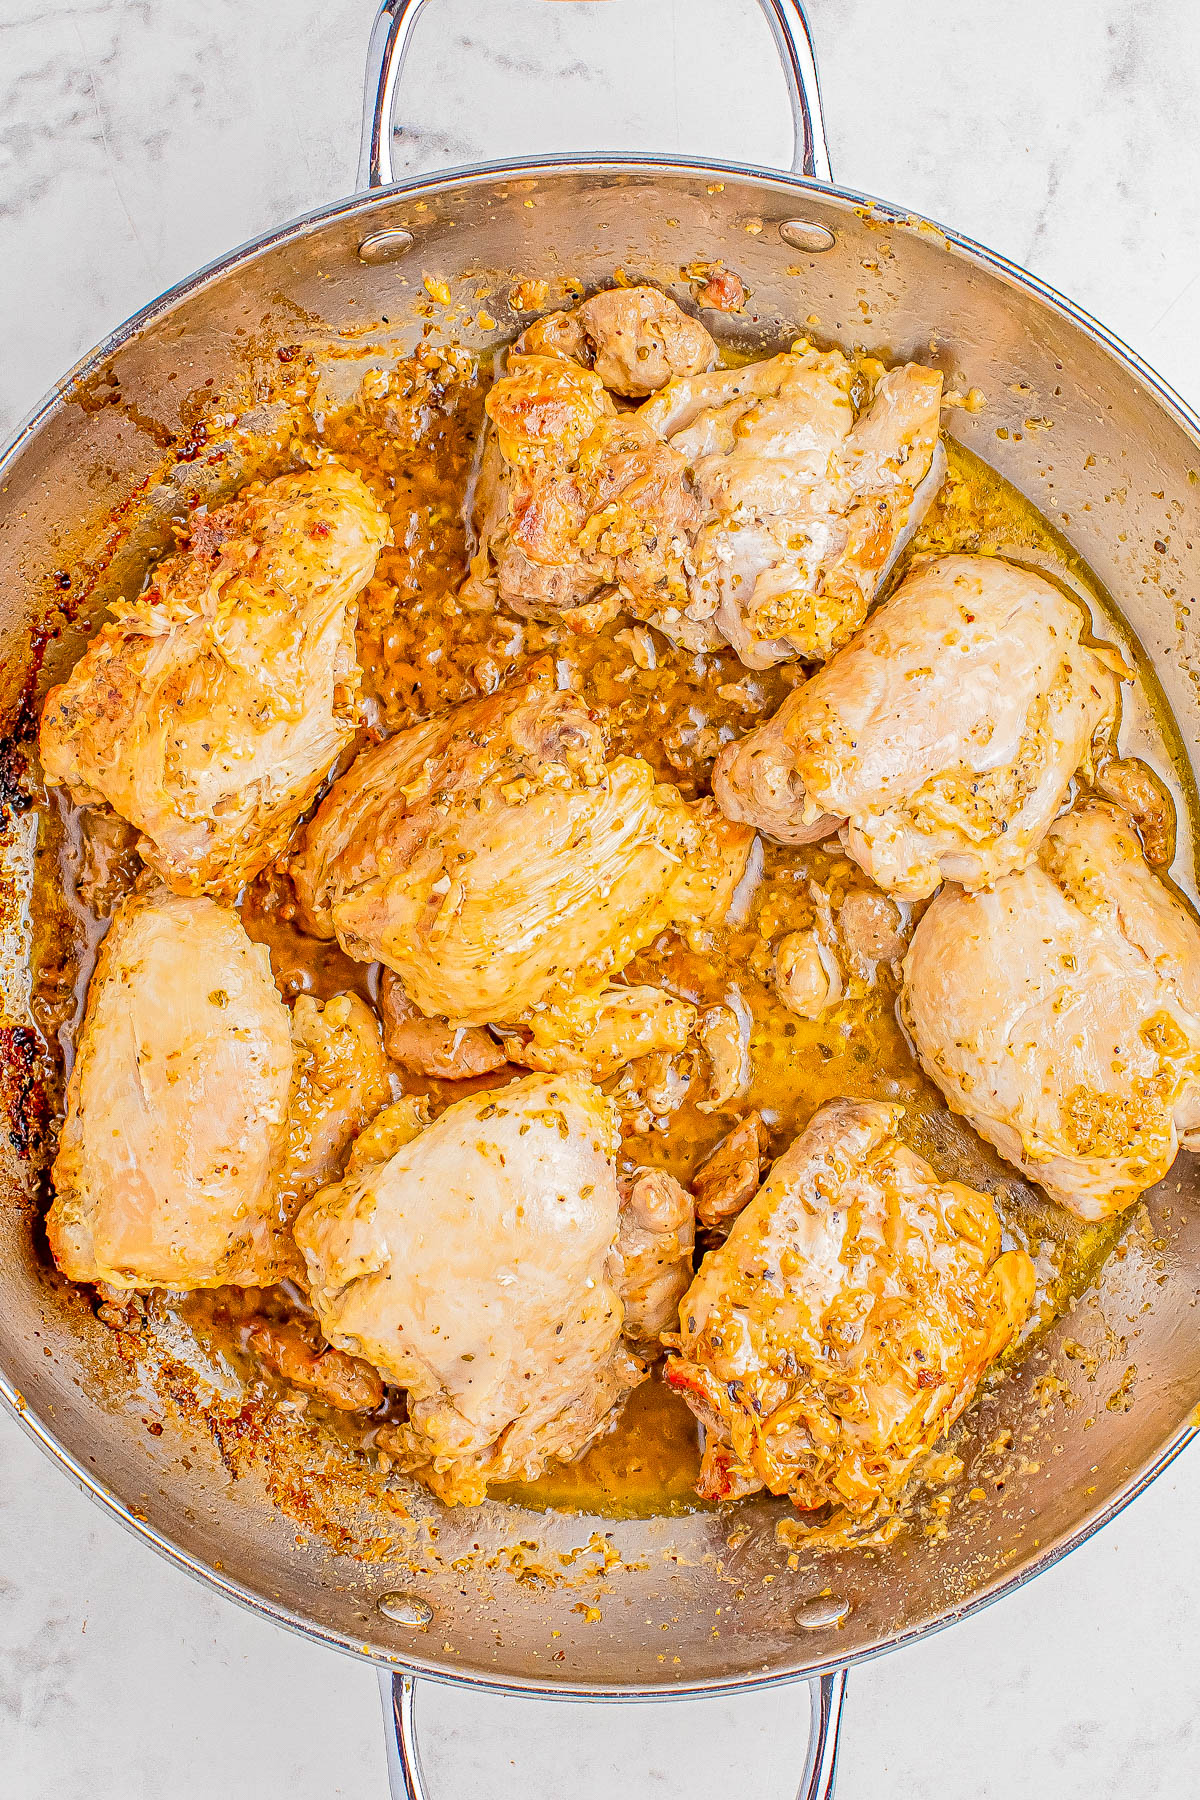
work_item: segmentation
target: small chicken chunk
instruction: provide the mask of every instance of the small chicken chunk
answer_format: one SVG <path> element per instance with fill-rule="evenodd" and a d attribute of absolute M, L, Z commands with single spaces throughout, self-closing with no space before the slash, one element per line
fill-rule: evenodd
<path fill-rule="evenodd" d="M 266 1286 L 276 1279 L 281 1260 L 273 1177 L 287 1150 L 293 1055 L 290 1016 L 273 982 L 267 948 L 252 943 L 235 913 L 204 897 L 183 898 L 157 887 L 121 902 L 101 948 L 66 1096 L 66 1115 L 53 1168 L 54 1199 L 46 1223 L 57 1265 L 74 1281 L 103 1281 L 113 1288 Z"/>
<path fill-rule="evenodd" d="M 252 1330 L 247 1343 L 262 1363 L 296 1387 L 336 1410 L 352 1412 L 374 1411 L 384 1399 L 384 1384 L 371 1365 L 316 1341 L 316 1333 L 296 1323 L 278 1324 L 266 1321 Z"/>
<path fill-rule="evenodd" d="M 787 933 L 775 949 L 772 985 L 783 1005 L 798 1016 L 811 1020 L 818 1020 L 841 998 L 843 987 L 841 972 L 834 955 L 824 944 L 816 931 L 812 929 Z"/>
<path fill-rule="evenodd" d="M 695 1238 L 695 1207 L 691 1194 L 662 1169 L 640 1168 L 623 1182 L 618 1244 L 622 1271 L 616 1283 L 624 1306 L 623 1334 L 642 1357 L 651 1358 L 661 1353 L 661 1334 L 678 1330 L 680 1300 L 690 1284 Z"/>
<path fill-rule="evenodd" d="M 337 939 L 352 957 L 386 963 L 401 979 L 406 995 L 423 1013 L 462 1025 L 519 1023 L 532 1007 L 561 1001 L 621 970 L 634 954 L 667 927 L 697 933 L 724 920 L 748 857 L 753 835 L 740 826 L 725 831 L 711 801 L 687 804 L 640 759 L 624 757 L 605 763 L 605 735 L 575 694 L 555 691 L 549 671 L 535 671 L 530 678 L 480 702 L 471 702 L 364 752 L 330 792 L 307 829 L 292 871 L 305 928 Z"/>
<path fill-rule="evenodd" d="M 534 1479 L 552 1460 L 569 1460 L 579 1452 L 645 1370 L 622 1346 L 621 1258 L 618 1252 L 619 1200 L 614 1162 L 619 1130 L 614 1107 L 586 1078 L 568 1075 L 530 1075 L 505 1088 L 461 1099 L 386 1161 L 367 1165 L 315 1197 L 298 1217 L 294 1233 L 306 1260 L 312 1298 L 326 1339 L 409 1391 L 408 1421 L 381 1434 L 380 1443 L 448 1503 L 477 1503 L 493 1481 Z"/>
<path fill-rule="evenodd" d="M 603 289 L 569 312 L 554 313 L 528 327 L 516 344 L 516 351 L 567 355 L 592 369 L 607 389 L 623 397 L 644 397 L 662 388 L 673 377 L 693 375 L 712 368 L 717 358 L 717 346 L 703 325 L 683 312 L 669 296 L 650 286 Z"/>
<path fill-rule="evenodd" d="M 691 1182 L 699 1223 L 711 1230 L 727 1229 L 730 1223 L 749 1203 L 758 1191 L 768 1140 L 765 1124 L 757 1111 L 752 1111 L 722 1139 L 697 1171 Z"/>
<path fill-rule="evenodd" d="M 970 1401 L 986 1368 L 1012 1340 L 1028 1315 L 1034 1292 L 1034 1267 L 1023 1251 L 1001 1252 L 1001 1227 L 989 1197 L 957 1182 L 944 1182 L 895 1136 L 903 1107 L 838 1099 L 823 1106 L 771 1172 L 722 1245 L 708 1253 L 680 1308 L 679 1353 L 668 1362 L 666 1376 L 705 1424 L 707 1437 L 698 1491 L 708 1498 L 727 1498 L 767 1488 L 806 1512 L 829 1505 L 851 1520 L 874 1520 L 891 1511 L 921 1458 L 945 1433 Z"/>
<path fill-rule="evenodd" d="M 801 844 L 841 830 L 844 846 L 878 886 L 907 899 L 925 898 L 945 879 L 978 889 L 1026 865 L 1054 818 L 1097 733 L 1115 720 L 1122 663 L 1116 653 L 1081 641 L 1088 622 L 1081 606 L 1044 577 L 996 557 L 953 554 L 924 564 L 910 573 L 854 640 L 787 698 L 773 718 L 721 752 L 713 771 L 713 790 L 725 812 L 783 843 Z"/>
<path fill-rule="evenodd" d="M 646 616 L 677 641 L 701 649 L 728 643 L 748 667 L 760 669 L 789 658 L 825 659 L 862 624 L 875 592 L 934 497 L 946 467 L 939 434 L 941 374 L 912 363 L 881 374 L 863 411 L 854 413 L 859 378 L 843 354 L 807 348 L 741 367 L 675 380 L 638 410 L 636 421 L 653 429 L 689 466 L 705 519 L 691 551 L 687 607 Z"/>
<path fill-rule="evenodd" d="M 1114 808 L 1092 801 L 1055 822 L 1033 864 L 980 895 L 945 888 L 920 919 L 905 961 L 902 1009 L 923 1067 L 954 1108 L 1011 1163 L 1081 1219 L 1098 1220 L 1128 1206 L 1169 1171 L 1180 1145 L 1200 1149 L 1200 924 L 1178 897 L 1148 868 L 1133 832 Z"/>
<path fill-rule="evenodd" d="M 389 970 L 384 970 L 379 996 L 384 1028 L 384 1040 L 388 1055 L 405 1069 L 445 1080 L 467 1079 L 489 1074 L 503 1067 L 508 1058 L 506 1051 L 487 1030 L 480 1027 L 453 1026 L 443 1017 L 427 1017 L 407 999 L 402 982 Z"/>
<path fill-rule="evenodd" d="M 339 1178 L 348 1149 L 365 1127 L 394 1098 L 393 1079 L 375 1014 L 356 994 L 337 994 L 323 1004 L 307 994 L 298 997 L 291 1018 L 293 1046 L 293 1082 L 289 1101 L 287 1146 L 276 1180 L 276 1212 L 280 1229 L 286 1232 L 299 1208 L 320 1186 Z"/>
<path fill-rule="evenodd" d="M 1161 868 L 1169 868 L 1175 856 L 1177 824 L 1174 803 L 1162 779 L 1141 759 L 1111 757 L 1102 762 L 1096 773 L 1094 784 L 1097 794 L 1116 804 L 1129 818 L 1136 830 L 1147 860 Z"/>
<path fill-rule="evenodd" d="M 530 1068 L 549 1072 L 576 1068 L 599 1082 L 633 1060 L 659 1052 L 682 1051 L 696 1022 L 696 1008 L 689 1003 L 650 986 L 616 987 L 578 995 L 555 1006 L 535 1009 L 524 1032 L 504 1037 L 509 1059 Z"/>
<path fill-rule="evenodd" d="M 369 579 L 389 532 L 388 521 L 357 474 L 333 463 L 248 487 L 235 501 L 193 523 L 190 546 L 159 564 L 147 593 L 117 605 L 66 682 L 49 692 L 39 742 L 48 781 L 66 786 L 79 804 L 106 802 L 141 832 L 140 853 L 175 892 L 230 897 L 280 852 L 336 757 L 350 744 L 359 721 L 360 670 L 355 650 L 356 598 Z"/>

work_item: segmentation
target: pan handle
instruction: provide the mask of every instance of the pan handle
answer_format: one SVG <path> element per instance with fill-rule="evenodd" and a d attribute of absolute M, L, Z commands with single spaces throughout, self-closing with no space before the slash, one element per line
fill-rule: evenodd
<path fill-rule="evenodd" d="M 396 180 L 392 158 L 396 97 L 415 23 L 425 0 L 382 0 L 372 31 L 368 52 L 358 184 L 359 191 L 391 186 Z M 818 77 L 811 37 L 800 0 L 758 0 L 769 24 L 784 73 L 794 124 L 793 173 L 828 184 L 832 179 L 823 119 Z"/>
<path fill-rule="evenodd" d="M 416 1678 L 381 1670 L 379 1678 L 385 1713 L 390 1800 L 429 1800 L 416 1733 L 415 1708 Z M 847 1671 L 840 1669 L 809 1682 L 812 1716 L 809 1742 L 796 1800 L 833 1800 L 838 1752 L 838 1737 Z"/>

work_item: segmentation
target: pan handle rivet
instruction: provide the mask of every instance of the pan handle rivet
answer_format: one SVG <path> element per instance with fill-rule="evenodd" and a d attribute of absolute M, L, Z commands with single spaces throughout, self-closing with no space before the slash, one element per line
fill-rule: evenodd
<path fill-rule="evenodd" d="M 796 1627 L 802 1630 L 815 1630 L 840 1624 L 850 1613 L 852 1606 L 848 1600 L 824 1596 L 818 1596 L 799 1604 L 795 1609 L 793 1616 Z"/>
<path fill-rule="evenodd" d="M 399 257 L 412 248 L 414 241 L 413 234 L 406 229 L 395 228 L 378 231 L 365 237 L 358 246 L 358 256 L 361 261 L 368 264 L 386 263 Z"/>
<path fill-rule="evenodd" d="M 427 1602 L 413 1595 L 403 1592 L 388 1592 L 377 1600 L 377 1610 L 388 1619 L 404 1625 L 420 1627 L 428 1626 L 433 1620 L 433 1609 Z"/>
<path fill-rule="evenodd" d="M 815 221 L 789 220 L 779 224 L 779 236 L 793 248 L 812 253 L 820 253 L 833 248 L 836 242 L 835 233 L 829 228 Z"/>

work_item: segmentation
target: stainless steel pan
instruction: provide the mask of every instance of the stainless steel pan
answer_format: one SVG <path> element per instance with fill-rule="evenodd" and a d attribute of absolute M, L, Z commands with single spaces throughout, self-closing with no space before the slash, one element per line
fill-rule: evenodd
<path fill-rule="evenodd" d="M 570 276 L 600 284 L 619 266 L 681 292 L 681 265 L 723 259 L 752 290 L 752 310 L 735 322 L 741 343 L 772 348 L 813 313 L 829 335 L 940 363 L 955 390 L 981 389 L 986 408 L 954 413 L 954 430 L 1062 525 L 1132 622 L 1192 752 L 1200 740 L 1200 555 L 1190 530 L 1200 461 L 1200 422 L 1151 371 L 1090 317 L 1005 259 L 893 206 L 831 185 L 810 42 L 797 0 L 762 0 L 786 70 L 796 121 L 795 174 L 671 159 L 555 158 L 392 184 L 393 101 L 419 0 L 386 0 L 371 40 L 361 193 L 264 235 L 154 301 L 74 369 L 35 412 L 0 462 L 0 696 L 11 742 L 29 734 L 41 692 L 78 654 L 83 631 L 110 598 L 139 584 L 147 553 L 188 496 L 227 488 L 237 467 L 196 451 L 195 396 L 243 387 L 264 350 L 327 326 L 332 334 L 384 316 L 402 350 L 429 324 L 421 274 L 430 270 L 458 293 L 486 285 L 500 337 L 517 329 L 502 300 L 514 276 Z M 172 1417 L 148 1435 L 144 1402 L 83 1297 L 55 1280 L 37 1246 L 38 1123 L 28 1018 L 29 823 L 10 803 L 4 834 L 2 1098 L 9 1128 L 0 1141 L 0 1391 L 30 1432 L 103 1505 L 177 1563 L 265 1616 L 394 1671 L 396 1792 L 422 1793 L 412 1732 L 413 1677 L 422 1674 L 541 1695 L 652 1697 L 812 1679 L 815 1725 L 801 1794 L 831 1793 L 842 1673 L 849 1663 L 951 1623 L 1046 1568 L 1123 1507 L 1188 1441 L 1200 1388 L 1200 1224 L 1195 1162 L 1183 1156 L 1084 1303 L 973 1412 L 959 1447 L 968 1468 L 942 1528 L 910 1533 L 885 1552 L 821 1550 L 789 1559 L 774 1530 L 787 1506 L 767 1499 L 742 1504 L 733 1522 L 714 1513 L 623 1523 L 522 1513 L 494 1504 L 440 1518 L 439 1565 L 414 1573 L 301 1540 L 253 1472 L 234 1481 L 208 1437 Z M 520 1563 L 577 1550 L 594 1530 L 619 1558 L 587 1589 L 528 1583 Z M 72 625 L 59 612 L 68 578 L 82 617 Z M 483 345 L 487 334 L 468 323 L 458 340 Z M 533 1547 L 519 1560 L 503 1552 L 518 1539 Z"/>

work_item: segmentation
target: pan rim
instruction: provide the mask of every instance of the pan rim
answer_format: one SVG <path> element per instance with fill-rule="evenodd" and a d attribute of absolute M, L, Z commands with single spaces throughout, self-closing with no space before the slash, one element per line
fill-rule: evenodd
<path fill-rule="evenodd" d="M 1140 384 L 1200 451 L 1200 415 L 1141 356 L 1086 309 L 1003 254 L 927 216 L 860 191 L 742 163 L 661 156 L 571 155 L 475 164 L 411 178 L 319 206 L 245 241 L 158 294 L 85 353 L 29 411 L 0 452 L 0 500 L 20 456 L 48 420 L 69 403 L 80 384 L 145 328 L 236 269 L 338 220 L 366 219 L 399 199 L 542 174 L 732 178 L 758 187 L 863 211 L 888 225 L 941 239 L 941 247 L 993 273 L 1010 286 L 1029 294 L 1082 332 Z M 1200 1433 L 1191 1412 L 1164 1443 L 1156 1455 L 1058 1543 L 962 1604 L 844 1656 L 794 1664 L 754 1673 L 625 1685 L 485 1674 L 444 1658 L 385 1652 L 277 1604 L 193 1556 L 129 1508 L 63 1446 L 0 1369 L 0 1399 L 33 1441 L 119 1523 L 183 1571 L 263 1619 L 381 1668 L 469 1686 L 480 1691 L 572 1700 L 661 1700 L 725 1694 L 804 1680 L 910 1645 L 976 1613 L 1050 1569 L 1103 1528 L 1162 1473 Z"/>

